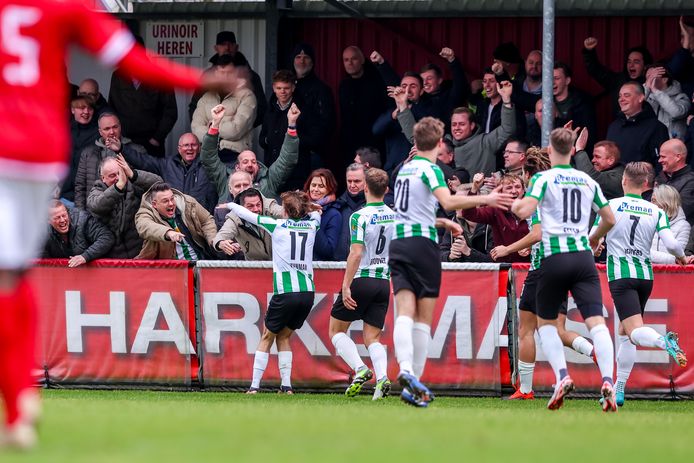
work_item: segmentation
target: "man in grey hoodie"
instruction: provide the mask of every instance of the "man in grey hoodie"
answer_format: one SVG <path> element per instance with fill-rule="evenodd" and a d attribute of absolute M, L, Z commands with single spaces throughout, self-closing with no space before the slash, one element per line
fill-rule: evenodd
<path fill-rule="evenodd" d="M 482 129 L 474 120 L 474 114 L 469 108 L 461 107 L 454 110 L 451 119 L 451 135 L 445 136 L 453 142 L 455 149 L 455 165 L 459 168 L 463 168 L 472 174 L 481 172 L 488 176 L 496 169 L 496 152 L 503 146 L 507 139 L 515 135 L 516 131 L 516 123 L 514 107 L 511 98 L 513 89 L 511 83 L 506 80 L 497 85 L 499 93 L 502 97 L 501 125 L 495 129 L 485 134 Z M 407 101 L 400 95 L 396 95 L 396 103 L 399 112 L 397 117 L 405 135 L 409 140 L 413 142 L 413 128 L 416 122 L 411 112 L 407 107 Z"/>

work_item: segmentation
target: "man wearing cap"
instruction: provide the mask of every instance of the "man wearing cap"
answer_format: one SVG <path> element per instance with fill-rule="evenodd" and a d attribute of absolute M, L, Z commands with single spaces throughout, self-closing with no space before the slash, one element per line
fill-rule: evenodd
<path fill-rule="evenodd" d="M 325 160 L 328 153 L 328 146 L 335 128 L 335 110 L 334 101 L 331 89 L 316 75 L 314 67 L 315 63 L 315 52 L 311 44 L 301 43 L 295 46 L 291 55 L 294 70 L 297 77 L 297 81 L 294 94 L 297 101 L 301 102 L 302 131 L 301 136 L 302 153 L 309 153 L 301 156 L 298 163 L 286 185 L 286 189 L 301 189 L 310 171 L 322 165 L 321 158 Z"/>
<path fill-rule="evenodd" d="M 214 47 L 215 53 L 209 60 L 211 66 L 203 72 L 208 73 L 213 71 L 220 56 L 227 55 L 234 55 L 238 52 L 239 46 L 236 40 L 235 32 L 229 31 L 221 31 L 216 36 L 216 41 Z M 253 126 L 254 128 L 261 125 L 267 108 L 267 103 L 262 82 L 258 74 L 248 65 L 253 93 L 255 94 L 257 105 L 256 115 Z M 198 101 L 205 92 L 200 90 L 195 92 L 189 105 L 189 116 L 191 120 Z"/>

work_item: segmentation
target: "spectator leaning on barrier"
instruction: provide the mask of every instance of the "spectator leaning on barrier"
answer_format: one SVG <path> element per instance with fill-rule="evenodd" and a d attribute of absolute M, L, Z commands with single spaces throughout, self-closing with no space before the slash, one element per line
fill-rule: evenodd
<path fill-rule="evenodd" d="M 177 155 L 158 158 L 131 151 L 124 154 L 126 161 L 134 168 L 151 172 L 160 176 L 174 189 L 184 194 L 194 197 L 198 203 L 211 213 L 213 212 L 218 200 L 217 189 L 208 176 L 202 164 L 200 157 L 200 143 L 197 137 L 192 133 L 185 133 L 178 139 L 178 150 Z"/>
<path fill-rule="evenodd" d="M 132 170 L 122 156 L 108 157 L 103 160 L 100 167 L 101 180 L 97 181 L 91 191 L 87 200 L 87 209 L 103 221 L 114 235 L 115 239 L 114 246 L 105 257 L 114 258 L 135 258 L 142 248 L 142 241 L 137 232 L 134 220 L 144 194 L 152 185 L 163 180 L 159 176 L 145 171 Z"/>
<path fill-rule="evenodd" d="M 146 156 L 147 152 L 143 146 L 133 143 L 130 139 L 122 136 L 120 120 L 114 113 L 104 112 L 98 117 L 98 123 L 100 138 L 96 140 L 94 145 L 84 149 L 81 154 L 75 178 L 75 206 L 81 209 L 85 209 L 87 205 L 87 199 L 93 186 L 100 177 L 99 167 L 104 158 L 115 156 L 120 153 L 134 151 Z"/>
<path fill-rule="evenodd" d="M 254 152 L 247 150 L 239 154 L 234 170 L 242 170 L 247 172 L 252 176 L 253 186 L 260 190 L 265 197 L 272 198 L 278 197 L 284 184 L 297 162 L 299 149 L 299 139 L 296 127 L 297 120 L 301 113 L 296 105 L 293 103 L 287 115 L 288 127 L 279 157 L 269 168 L 258 161 Z M 211 125 L 202 139 L 201 159 L 205 170 L 216 186 L 219 197 L 222 198 L 226 196 L 228 189 L 229 176 L 232 171 L 218 158 L 216 148 L 219 135 L 220 122 L 224 116 L 226 109 L 223 105 L 218 105 L 211 109 Z"/>
<path fill-rule="evenodd" d="M 661 146 L 659 159 L 659 163 L 662 167 L 662 171 L 657 177 L 655 181 L 657 185 L 668 185 L 673 187 L 679 192 L 681 199 L 681 204 L 688 222 L 694 224 L 694 174 L 691 167 L 686 163 L 687 155 L 687 151 L 685 145 L 679 139 L 673 139 L 666 142 Z"/>
<path fill-rule="evenodd" d="M 667 185 L 659 185 L 654 188 L 652 202 L 663 210 L 666 214 L 670 223 L 670 228 L 675 238 L 682 248 L 685 248 L 689 240 L 691 229 L 691 225 L 687 221 L 683 210 L 680 196 L 676 189 Z M 653 239 L 650 254 L 652 263 L 657 264 L 674 264 L 676 259 L 673 255 L 668 252 L 666 247 L 657 233 Z"/>
<path fill-rule="evenodd" d="M 601 141 L 595 144 L 593 151 L 593 157 L 591 162 L 586 151 L 587 129 L 584 128 L 581 132 L 575 143 L 575 153 L 573 158 L 576 168 L 586 173 L 599 184 L 605 196 L 608 200 L 623 196 L 622 179 L 625 167 L 620 161 L 620 153 L 619 148 L 614 142 L 608 141 Z"/>
<path fill-rule="evenodd" d="M 69 258 L 68 267 L 77 267 L 107 254 L 114 244 L 115 238 L 106 226 L 88 212 L 73 208 L 69 210 L 62 202 L 55 200 L 50 204 L 49 215 L 49 221 L 50 227 L 48 237 L 41 257 L 48 258 Z"/>
<path fill-rule="evenodd" d="M 240 218 L 233 212 L 229 212 L 226 216 L 226 221 L 214 238 L 213 243 L 214 249 L 229 256 L 234 256 L 241 259 L 266 261 L 272 259 L 272 236 L 268 231 L 254 223 L 250 223 Z M 259 191 L 254 188 L 247 188 L 235 196 L 234 202 L 256 214 L 265 215 L 264 206 L 264 199 Z M 275 213 L 275 218 L 280 218 L 282 214 Z"/>
<path fill-rule="evenodd" d="M 138 234 L 143 240 L 143 246 L 136 259 L 175 259 L 192 261 L 216 258 L 211 249 L 213 240 L 217 231 L 213 218 L 208 211 L 204 208 L 192 197 L 172 188 L 168 183 L 160 182 L 153 185 L 142 198 L 141 205 L 135 217 L 135 224 Z"/>

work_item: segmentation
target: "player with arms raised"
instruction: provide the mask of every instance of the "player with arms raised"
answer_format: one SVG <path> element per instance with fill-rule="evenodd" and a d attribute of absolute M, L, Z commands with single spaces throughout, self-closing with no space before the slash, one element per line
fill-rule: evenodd
<path fill-rule="evenodd" d="M 66 113 L 68 102 L 68 84 L 66 80 L 65 61 L 69 45 L 78 45 L 97 56 L 104 65 L 119 67 L 121 71 L 145 84 L 159 88 L 179 87 L 192 90 L 200 86 L 199 71 L 169 62 L 149 61 L 144 49 L 136 44 L 134 38 L 122 24 L 106 15 L 92 11 L 76 0 L 0 0 L 0 124 L 3 129 L 4 142 L 0 154 L 0 201 L 5 211 L 5 218 L 0 229 L 0 313 L 0 391 L 5 403 L 5 424 L 0 444 L 20 448 L 31 448 L 36 442 L 35 422 L 40 410 L 38 395 L 32 388 L 31 370 L 34 364 L 35 326 L 34 297 L 25 276 L 25 271 L 42 246 L 50 196 L 56 182 L 66 173 L 70 138 Z M 49 143 L 36 144 L 37 134 Z"/>
<path fill-rule="evenodd" d="M 613 382 L 614 347 L 603 316 L 600 283 L 591 248 L 597 247 L 599 241 L 614 224 L 614 216 L 598 184 L 586 174 L 570 167 L 574 136 L 571 130 L 561 128 L 551 131 L 549 154 L 553 168 L 535 175 L 531 182 L 531 188 L 525 198 L 515 200 L 511 211 L 521 218 L 527 218 L 539 207 L 541 220 L 543 257 L 540 278 L 537 284 L 536 306 L 538 318 L 538 331 L 542 344 L 542 348 L 554 371 L 556 378 L 555 390 L 548 404 L 550 410 L 558 409 L 563 405 L 564 397 L 574 389 L 574 384 L 568 373 L 563 347 L 556 325 L 559 309 L 571 292 L 594 341 L 594 348 L 603 383 L 601 390 L 604 411 L 616 411 Z M 591 207 L 601 218 L 601 224 L 589 238 Z"/>
<path fill-rule="evenodd" d="M 642 193 L 650 189 L 654 174 L 653 167 L 647 162 L 633 162 L 626 165 L 622 180 L 622 186 L 626 196 L 612 199 L 609 203 L 616 219 L 616 225 L 607 233 L 607 273 L 610 290 L 620 322 L 618 334 L 616 400 L 618 406 L 623 406 L 625 386 L 635 361 L 637 346 L 663 349 L 672 356 L 680 366 L 685 367 L 687 362 L 685 353 L 679 347 L 677 334 L 669 332 L 663 337 L 653 329 L 643 324 L 643 313 L 653 286 L 653 273 L 650 257 L 651 244 L 656 231 L 669 252 L 676 257 L 676 262 L 684 266 L 687 262 L 682 246 L 678 242 L 671 231 L 667 214 L 656 205 L 641 198 Z"/>
<path fill-rule="evenodd" d="M 269 353 L 273 343 L 277 343 L 279 368 L 281 379 L 280 393 L 294 394 L 291 384 L 292 354 L 289 340 L 294 331 L 301 327 L 313 306 L 315 289 L 313 278 L 313 248 L 316 234 L 320 224 L 320 206 L 311 203 L 306 192 L 297 191 L 284 192 L 281 196 L 283 206 L 287 219 L 276 219 L 256 214 L 233 202 L 227 203 L 227 207 L 240 218 L 252 224 L 256 224 L 269 232 L 272 238 L 273 292 L 265 317 L 265 328 L 254 358 L 252 381 L 248 393 L 254 394 L 259 391 L 260 383 L 269 359 Z M 291 111 L 299 111 L 294 106 Z M 243 191 L 239 196 L 243 197 Z"/>
<path fill-rule="evenodd" d="M 390 297 L 390 272 L 387 264 L 389 247 L 396 214 L 383 201 L 389 182 L 387 173 L 381 169 L 370 168 L 365 171 L 365 186 L 364 191 L 367 202 L 365 207 L 353 213 L 350 218 L 351 244 L 341 291 L 332 308 L 329 329 L 331 340 L 338 354 L 355 372 L 352 382 L 344 394 L 350 397 L 357 395 L 361 390 L 364 383 L 371 379 L 375 371 L 377 381 L 372 400 L 377 400 L 388 395 L 391 385 L 387 375 L 387 356 L 385 348 L 380 342 L 380 338 L 388 308 Z M 369 351 L 374 371 L 370 370 L 361 359 L 355 344 L 346 333 L 354 320 L 364 320 L 364 343 Z"/>
<path fill-rule="evenodd" d="M 455 210 L 487 205 L 506 209 L 512 200 L 510 195 L 497 192 L 480 196 L 452 196 L 445 181 L 443 173 L 435 163 L 440 150 L 445 149 L 443 142 L 444 124 L 435 118 L 425 117 L 414 126 L 413 133 L 417 154 L 399 171 L 395 184 L 395 200 L 396 222 L 389 252 L 389 263 L 397 313 L 393 335 L 395 350 L 400 369 L 398 380 L 403 389 L 400 399 L 413 406 L 426 407 L 434 397 L 429 390 L 419 379 L 425 366 L 434 308 L 440 290 L 441 270 L 436 227 L 446 227 L 455 237 L 463 232 L 460 225 L 450 220 L 436 217 L 437 202 L 445 210 Z M 391 90 L 397 102 L 404 92 L 399 86 Z M 510 95 L 510 83 L 504 81 L 500 90 Z"/>

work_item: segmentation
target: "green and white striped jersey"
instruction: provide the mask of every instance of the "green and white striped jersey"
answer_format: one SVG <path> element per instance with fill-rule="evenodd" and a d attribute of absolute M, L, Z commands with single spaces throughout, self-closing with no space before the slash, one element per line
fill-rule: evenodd
<path fill-rule="evenodd" d="M 628 194 L 626 196 L 610 200 L 609 203 L 616 219 L 616 223 L 606 236 L 607 250 L 607 269 L 608 281 L 626 278 L 653 280 L 653 273 L 650 258 L 650 250 L 655 233 L 671 229 L 666 213 L 654 204 L 644 200 L 639 196 Z M 595 224 L 597 226 L 601 218 L 597 217 Z"/>
<path fill-rule="evenodd" d="M 533 177 L 528 195 L 538 200 L 542 227 L 542 257 L 545 258 L 551 255 L 591 250 L 589 245 L 588 234 L 590 227 L 590 216 L 591 208 L 596 211 L 609 204 L 606 200 L 598 184 L 585 173 L 572 168 L 567 165 L 558 165 L 549 170 L 538 173 Z"/>
<path fill-rule="evenodd" d="M 388 280 L 390 276 L 388 264 L 389 246 L 393 231 L 395 220 L 395 212 L 383 203 L 369 203 L 363 208 L 353 213 L 350 218 L 351 244 L 364 244 L 364 250 L 360 263 L 354 278 L 375 278 Z"/>
<path fill-rule="evenodd" d="M 312 262 L 313 258 L 313 250 L 316 233 L 320 226 L 320 214 L 312 212 L 307 220 L 277 219 L 256 214 L 235 203 L 228 203 L 229 208 L 240 218 L 263 227 L 271 234 L 272 240 L 273 282 L 273 294 L 315 291 Z"/>
<path fill-rule="evenodd" d="M 531 253 L 530 266 L 529 271 L 537 270 L 540 266 L 543 255 L 543 244 L 541 240 L 531 246 Z M 534 225 L 541 224 L 540 215 L 539 210 L 536 210 L 530 217 L 526 219 L 528 226 L 529 231 L 531 231 Z"/>
<path fill-rule="evenodd" d="M 419 156 L 414 156 L 412 160 L 404 165 L 398 173 L 395 183 L 395 200 L 396 222 L 393 239 L 400 239 L 410 237 L 426 237 L 437 243 L 437 233 L 435 228 L 437 201 L 432 192 L 438 188 L 447 188 L 443 173 L 439 167 L 427 159 Z"/>

